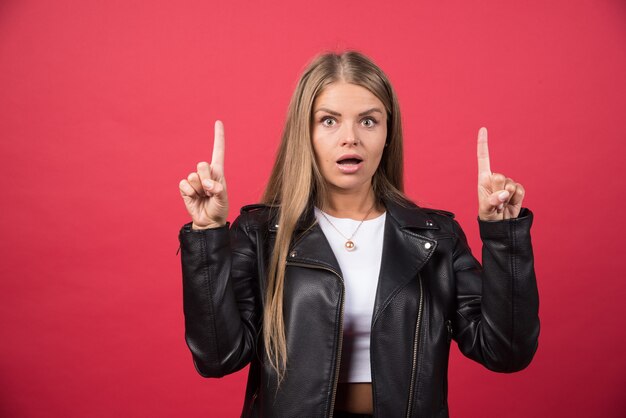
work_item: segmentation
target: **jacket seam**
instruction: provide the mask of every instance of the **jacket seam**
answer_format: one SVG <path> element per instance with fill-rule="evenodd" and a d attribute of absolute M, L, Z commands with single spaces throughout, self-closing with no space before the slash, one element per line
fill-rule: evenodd
<path fill-rule="evenodd" d="M 201 247 L 203 260 L 207 263 L 204 269 L 205 275 L 204 286 L 207 297 L 209 301 L 209 311 L 208 313 L 211 318 L 214 318 L 214 302 L 212 297 L 211 272 L 211 267 L 207 260 L 207 247 L 206 240 L 203 239 L 201 242 Z M 216 330 L 216 326 L 213 320 L 209 321 L 211 329 L 210 330 L 210 334 L 214 341 L 216 341 L 217 332 Z M 220 361 L 221 357 L 219 351 L 219 347 L 217 343 L 214 343 L 215 350 L 218 360 L 218 364 L 214 367 L 221 369 L 220 365 Z M 222 370 L 219 370 L 219 374 L 223 374 Z"/>
<path fill-rule="evenodd" d="M 455 241 L 453 245 L 452 255 L 451 259 L 453 264 L 457 254 L 457 249 L 459 245 L 465 245 L 461 240 L 460 236 L 457 232 L 453 232 Z M 456 310 L 456 315 L 460 316 L 464 320 L 470 323 L 478 323 L 480 320 L 473 319 L 469 318 L 457 309 Z M 478 267 L 476 266 L 467 266 L 463 268 L 455 271 L 456 272 L 472 271 Z M 483 269 L 481 263 L 481 270 Z"/>
<path fill-rule="evenodd" d="M 258 234 L 260 229 L 250 224 L 249 219 L 249 211 L 243 211 L 243 207 L 240 216 L 240 226 L 245 233 L 246 237 L 256 248 L 255 252 L 257 256 L 255 260 L 256 264 L 254 270 L 257 274 L 256 280 L 258 285 L 261 279 L 259 258 L 261 254 L 259 247 L 261 241 Z M 260 352 L 258 343 L 262 332 L 262 324 L 264 312 L 263 309 L 260 313 L 260 318 L 256 315 L 257 313 L 253 311 L 247 319 L 254 325 L 258 327 L 255 333 L 251 333 L 254 339 L 253 343 L 252 356 L 251 362 L 257 360 L 263 365 L 263 361 Z M 265 290 L 259 287 L 259 296 L 261 299 L 264 297 L 261 293 Z M 256 241 L 253 241 L 251 236 L 253 232 L 256 237 Z M 245 253 L 233 251 L 234 252 L 247 257 Z M 261 304 L 264 310 L 264 303 Z"/>
<path fill-rule="evenodd" d="M 512 308 L 511 316 L 511 330 L 510 349 L 513 353 L 514 345 L 515 332 L 516 304 L 516 285 L 518 274 L 517 253 L 516 255 L 517 247 L 517 233 L 515 223 L 510 224 L 512 245 L 511 248 L 511 267 L 512 271 L 511 286 L 511 299 L 512 303 L 511 310 Z"/>
<path fill-rule="evenodd" d="M 255 337 L 255 346 L 254 353 L 257 360 L 258 360 L 261 365 L 263 362 L 262 356 L 259 349 L 259 340 L 262 334 L 265 305 L 264 298 L 265 286 L 260 286 L 263 276 L 267 274 L 267 270 L 265 267 L 262 275 L 260 270 L 263 262 L 259 257 L 262 257 L 261 240 L 258 230 L 255 230 L 256 242 L 255 244 L 257 252 L 257 265 L 255 269 L 257 276 L 256 280 L 259 287 L 259 295 L 261 302 L 261 311 L 259 312 L 260 318 L 256 318 L 257 331 Z M 263 346 L 264 348 L 264 341 Z"/>
<path fill-rule="evenodd" d="M 298 261 L 305 261 L 313 264 L 318 266 L 322 266 L 329 269 L 337 274 L 341 276 L 338 271 L 336 271 L 334 267 L 326 263 L 319 261 L 321 260 L 314 259 L 307 257 L 297 256 L 291 259 L 286 260 L 288 264 L 291 261 L 297 262 Z"/>

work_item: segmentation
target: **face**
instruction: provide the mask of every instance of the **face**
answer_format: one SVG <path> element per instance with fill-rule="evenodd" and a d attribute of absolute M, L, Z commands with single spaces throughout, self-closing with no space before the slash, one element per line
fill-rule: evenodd
<path fill-rule="evenodd" d="M 383 103 L 372 93 L 363 87 L 341 81 L 329 84 L 316 98 L 313 105 L 312 124 L 312 142 L 317 163 L 323 176 L 332 192 L 368 192 L 371 185 L 372 178 L 381 160 L 387 136 L 387 116 Z"/>

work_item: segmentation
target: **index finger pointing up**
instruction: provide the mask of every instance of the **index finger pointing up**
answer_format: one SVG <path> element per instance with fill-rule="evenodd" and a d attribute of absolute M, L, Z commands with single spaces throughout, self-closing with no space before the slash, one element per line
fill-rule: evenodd
<path fill-rule="evenodd" d="M 477 150 L 478 165 L 478 169 L 479 175 L 485 173 L 491 175 L 490 164 L 488 146 L 488 139 L 487 130 L 485 127 L 481 127 L 478 133 Z"/>
<path fill-rule="evenodd" d="M 223 168 L 224 160 L 224 152 L 225 146 L 224 133 L 224 129 L 222 121 L 217 120 L 215 123 L 214 140 L 212 157 L 211 164 L 212 166 L 217 165 Z"/>

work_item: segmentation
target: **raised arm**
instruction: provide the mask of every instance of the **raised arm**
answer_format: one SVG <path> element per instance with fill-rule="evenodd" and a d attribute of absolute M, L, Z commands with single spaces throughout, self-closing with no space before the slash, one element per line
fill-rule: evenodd
<path fill-rule="evenodd" d="M 482 127 L 478 134 L 479 200 L 479 214 L 478 219 L 482 246 L 482 267 L 473 256 L 461 227 L 454 220 L 454 225 L 457 239 L 454 256 L 454 265 L 457 296 L 457 310 L 453 324 L 453 334 L 464 354 L 492 370 L 502 372 L 512 372 L 520 370 L 527 366 L 533 357 L 537 347 L 539 333 L 538 296 L 530 231 L 534 215 L 530 210 L 521 206 L 524 193 L 523 187 L 509 178 L 491 172 L 487 144 L 487 131 Z"/>
<path fill-rule="evenodd" d="M 256 242 L 250 234 L 244 213 L 237 218 L 230 229 L 227 222 L 228 204 L 223 166 L 224 158 L 224 137 L 222 124 L 218 121 L 215 126 L 215 139 L 211 165 L 205 162 L 198 163 L 197 170 L 179 183 L 180 192 L 192 220 L 179 231 L 183 282 L 183 304 L 185 319 L 185 338 L 198 372 L 204 377 L 220 377 L 243 368 L 251 360 L 256 348 L 256 340 L 260 324 L 260 303 L 257 276 Z"/>

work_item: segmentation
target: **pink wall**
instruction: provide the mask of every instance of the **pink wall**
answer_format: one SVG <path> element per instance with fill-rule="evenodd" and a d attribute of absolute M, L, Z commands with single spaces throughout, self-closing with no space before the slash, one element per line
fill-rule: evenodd
<path fill-rule="evenodd" d="M 187 219 L 177 186 L 199 160 L 210 159 L 213 120 L 221 117 L 226 126 L 226 170 L 234 218 L 240 205 L 257 201 L 270 169 L 291 91 L 302 68 L 316 53 L 329 49 L 356 48 L 371 56 L 386 70 L 399 93 L 405 122 L 408 193 L 423 205 L 455 211 L 477 253 L 475 136 L 480 125 L 489 127 L 492 168 L 524 184 L 527 191 L 526 205 L 535 211 L 534 239 L 541 300 L 542 335 L 536 359 L 526 371 L 511 375 L 493 374 L 459 355 L 454 346 L 451 360 L 450 407 L 454 417 L 619 417 L 625 413 L 626 370 L 624 312 L 624 160 L 626 144 L 626 4 L 620 0 L 376 2 L 372 1 L 316 1 L 295 7 L 292 1 L 230 2 L 100 1 L 5 1 L 0 4 L 0 182 L 2 194 L 0 265 L 0 417 L 236 416 L 242 400 L 245 371 L 219 380 L 204 380 L 195 372 L 183 338 L 182 296 L 177 231 Z"/>

